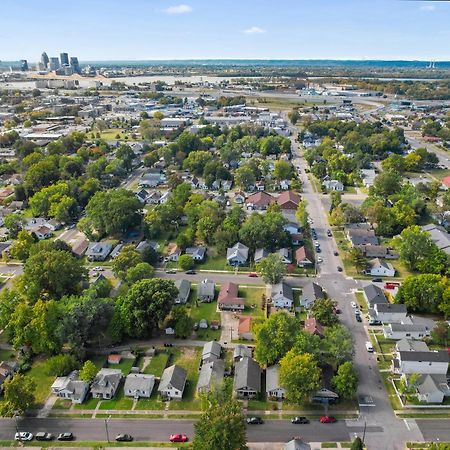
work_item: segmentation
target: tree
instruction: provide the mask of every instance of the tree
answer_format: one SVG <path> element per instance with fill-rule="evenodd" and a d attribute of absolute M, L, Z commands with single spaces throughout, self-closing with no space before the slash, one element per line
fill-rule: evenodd
<path fill-rule="evenodd" d="M 399 192 L 401 188 L 401 175 L 396 172 L 383 172 L 375 177 L 373 186 L 370 189 L 371 193 L 382 198 L 386 198 L 393 194 Z"/>
<path fill-rule="evenodd" d="M 290 180 L 292 176 L 292 172 L 293 170 L 292 165 L 290 162 L 283 160 L 278 160 L 275 162 L 274 169 L 272 175 L 274 179 L 279 181 L 284 180 Z"/>
<path fill-rule="evenodd" d="M 62 354 L 51 357 L 47 360 L 46 367 L 46 373 L 50 376 L 66 376 L 78 367 L 78 362 L 74 356 L 69 354 Z"/>
<path fill-rule="evenodd" d="M 206 164 L 212 160 L 212 156 L 211 152 L 207 151 L 195 151 L 191 152 L 183 162 L 183 168 L 188 170 L 192 173 L 197 176 L 201 176 L 203 174 Z"/>
<path fill-rule="evenodd" d="M 341 192 L 337 191 L 332 191 L 330 194 L 331 203 L 330 208 L 330 213 L 338 207 L 342 202 L 342 196 Z"/>
<path fill-rule="evenodd" d="M 126 278 L 127 271 L 131 268 L 136 266 L 143 261 L 140 253 L 136 250 L 135 246 L 130 244 L 123 247 L 121 251 L 113 261 L 112 268 L 115 274 L 122 279 Z"/>
<path fill-rule="evenodd" d="M 178 266 L 181 270 L 185 271 L 190 270 L 194 268 L 195 264 L 194 260 L 191 255 L 190 255 L 185 254 L 180 256 L 178 262 Z"/>
<path fill-rule="evenodd" d="M 200 418 L 194 425 L 195 431 L 193 442 L 193 447 L 197 450 L 247 450 L 246 439 L 246 430 L 245 421 L 240 404 L 237 400 L 228 398 L 222 398 L 225 396 L 218 396 L 216 392 L 212 392 L 202 400 L 206 407 Z"/>
<path fill-rule="evenodd" d="M 335 362 L 338 365 L 350 360 L 351 360 L 354 353 L 353 342 L 352 337 L 348 329 L 343 326 L 338 324 L 331 327 L 327 327 L 325 330 L 325 348 L 329 355 Z"/>
<path fill-rule="evenodd" d="M 22 374 L 16 373 L 13 378 L 4 382 L 4 390 L 3 394 L 4 400 L 0 407 L 0 415 L 10 417 L 17 415 L 22 415 L 35 404 L 35 393 L 36 385 L 33 379 Z"/>
<path fill-rule="evenodd" d="M 25 261 L 28 257 L 30 253 L 31 247 L 36 243 L 36 239 L 29 232 L 25 230 L 21 230 L 18 234 L 16 239 L 12 245 L 10 249 L 10 254 L 12 258 L 22 260 L 20 261 Z"/>
<path fill-rule="evenodd" d="M 308 220 L 307 201 L 305 200 L 301 200 L 298 205 L 296 213 L 296 220 L 297 218 L 299 224 L 303 229 L 307 227 L 308 225 Z"/>
<path fill-rule="evenodd" d="M 24 217 L 20 214 L 9 214 L 5 216 L 4 221 L 4 226 L 8 229 L 10 238 L 14 239 L 17 238 L 18 234 L 23 228 L 26 222 Z"/>
<path fill-rule="evenodd" d="M 265 283 L 270 284 L 276 284 L 281 282 L 286 273 L 286 267 L 282 260 L 281 256 L 276 253 L 270 254 L 259 263 L 257 265 L 257 270 L 263 279 Z"/>
<path fill-rule="evenodd" d="M 296 352 L 293 348 L 280 361 L 279 377 L 280 385 L 284 387 L 286 392 L 286 398 L 293 403 L 301 403 L 320 387 L 321 371 L 312 355 L 308 353 L 300 354 Z"/>
<path fill-rule="evenodd" d="M 244 190 L 248 190 L 251 186 L 255 184 L 256 178 L 254 173 L 251 167 L 247 164 L 242 164 L 239 168 L 235 170 L 234 175 L 235 183 Z"/>
<path fill-rule="evenodd" d="M 350 450 L 364 450 L 364 446 L 362 441 L 361 438 L 357 437 L 356 437 L 351 446 Z"/>
<path fill-rule="evenodd" d="M 312 314 L 315 319 L 322 324 L 326 326 L 330 326 L 336 324 L 338 320 L 334 311 L 336 307 L 337 303 L 331 299 L 325 298 L 323 299 L 317 299 L 314 303 L 311 309 Z"/>
<path fill-rule="evenodd" d="M 33 301 L 43 296 L 51 298 L 58 299 L 65 295 L 78 292 L 83 281 L 87 279 L 87 271 L 80 260 L 65 251 L 59 250 L 44 250 L 31 255 L 25 263 L 24 268 L 24 272 L 22 280 L 25 292 L 29 299 Z"/>
<path fill-rule="evenodd" d="M 169 313 L 176 297 L 179 292 L 172 281 L 158 278 L 148 280 L 140 280 L 133 285 L 121 302 L 120 306 L 122 319 L 125 332 L 131 337 L 141 338 L 151 336 L 153 331 L 166 317 Z"/>
<path fill-rule="evenodd" d="M 366 266 L 366 260 L 363 253 L 361 249 L 357 247 L 352 247 L 348 252 L 348 256 L 349 260 L 355 267 L 357 271 L 362 271 Z"/>
<path fill-rule="evenodd" d="M 285 312 L 279 312 L 272 315 L 265 321 L 254 325 L 253 330 L 255 336 L 256 346 L 254 357 L 261 365 L 269 366 L 279 361 L 293 346 L 296 338 L 296 334 L 299 327 L 297 320 L 289 315 Z"/>
<path fill-rule="evenodd" d="M 80 371 L 79 375 L 81 380 L 87 383 L 91 383 L 95 378 L 98 372 L 97 368 L 93 362 L 89 360 L 87 360 L 83 365 Z"/>
<path fill-rule="evenodd" d="M 358 375 L 354 367 L 352 362 L 348 361 L 340 365 L 338 369 L 337 373 L 332 379 L 332 384 L 341 398 L 346 399 L 352 399 L 355 395 L 357 390 L 358 382 Z"/>
<path fill-rule="evenodd" d="M 172 309 L 171 316 L 169 323 L 173 327 L 175 332 L 175 336 L 181 338 L 186 338 L 191 336 L 193 327 L 193 321 L 187 312 L 186 307 L 182 306 L 177 306 Z"/>
<path fill-rule="evenodd" d="M 142 262 L 133 267 L 132 267 L 127 270 L 126 279 L 128 283 L 133 284 L 138 281 L 144 279 L 149 279 L 154 276 L 155 270 L 151 265 L 145 262 Z"/>
<path fill-rule="evenodd" d="M 433 340 L 433 343 L 444 346 L 450 346 L 450 326 L 448 322 L 442 321 L 438 321 L 435 326 L 431 331 L 431 336 Z"/>

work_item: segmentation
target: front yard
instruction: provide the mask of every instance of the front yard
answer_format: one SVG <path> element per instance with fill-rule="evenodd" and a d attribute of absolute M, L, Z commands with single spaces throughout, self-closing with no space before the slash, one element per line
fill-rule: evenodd
<path fill-rule="evenodd" d="M 266 288 L 252 288 L 248 287 L 239 289 L 239 296 L 240 296 L 246 299 L 245 309 L 243 312 L 244 315 L 251 315 L 255 319 L 260 318 L 264 318 L 264 310 L 261 309 L 262 301 L 262 297 L 266 292 Z"/>

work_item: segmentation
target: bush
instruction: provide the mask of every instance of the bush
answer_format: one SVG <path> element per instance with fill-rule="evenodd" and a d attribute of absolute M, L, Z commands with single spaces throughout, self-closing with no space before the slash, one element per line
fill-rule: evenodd
<path fill-rule="evenodd" d="M 47 375 L 56 376 L 65 376 L 74 370 L 79 366 L 78 362 L 74 356 L 67 354 L 62 355 L 57 355 L 49 359 L 46 364 L 46 371 Z"/>

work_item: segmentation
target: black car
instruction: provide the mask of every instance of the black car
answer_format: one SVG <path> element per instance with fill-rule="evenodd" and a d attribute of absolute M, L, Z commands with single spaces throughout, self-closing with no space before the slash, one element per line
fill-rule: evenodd
<path fill-rule="evenodd" d="M 197 273 L 193 270 L 187 270 L 185 273 L 189 275 L 194 275 Z"/>
<path fill-rule="evenodd" d="M 265 422 L 259 417 L 250 417 L 246 419 L 247 424 L 262 424 Z"/>
<path fill-rule="evenodd" d="M 332 237 L 332 234 L 331 230 L 327 230 L 327 235 L 328 237 Z"/>
<path fill-rule="evenodd" d="M 336 251 L 333 252 L 334 256 L 338 256 L 340 254 Z"/>
<path fill-rule="evenodd" d="M 373 281 L 371 282 L 373 282 L 376 283 L 374 282 L 380 283 L 384 281 L 380 278 L 375 278 L 371 280 Z"/>
<path fill-rule="evenodd" d="M 74 438 L 73 433 L 69 432 L 65 432 L 67 433 L 62 433 L 58 435 L 57 440 L 62 441 L 70 441 L 74 440 Z"/>
<path fill-rule="evenodd" d="M 35 439 L 38 441 L 49 441 L 53 440 L 53 435 L 49 433 L 45 432 L 38 432 L 37 434 L 36 432 Z"/>
<path fill-rule="evenodd" d="M 133 441 L 133 437 L 131 435 L 127 434 L 120 434 L 116 436 L 115 440 L 119 442 L 129 442 Z"/>
<path fill-rule="evenodd" d="M 301 416 L 297 416 L 293 418 L 292 417 L 291 422 L 293 424 L 308 424 L 311 422 L 305 417 Z"/>
<path fill-rule="evenodd" d="M 362 320 L 361 315 L 357 314 L 356 316 L 355 314 L 356 321 L 358 322 L 362 322 Z"/>
<path fill-rule="evenodd" d="M 337 270 L 338 272 L 342 272 L 343 270 L 341 266 L 337 266 Z"/>

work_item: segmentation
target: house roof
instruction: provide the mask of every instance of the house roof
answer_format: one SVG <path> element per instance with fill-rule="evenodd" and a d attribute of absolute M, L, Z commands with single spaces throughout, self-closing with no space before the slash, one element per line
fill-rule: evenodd
<path fill-rule="evenodd" d="M 233 356 L 234 359 L 238 358 L 249 357 L 249 359 L 252 355 L 252 351 L 251 348 L 247 346 L 242 344 L 238 344 L 234 349 Z"/>
<path fill-rule="evenodd" d="M 202 259 L 204 258 L 206 252 L 206 248 L 204 247 L 188 247 L 187 249 L 186 247 L 185 253 L 192 256 L 193 257 L 198 257 Z"/>
<path fill-rule="evenodd" d="M 230 282 L 226 282 L 221 285 L 220 291 L 218 297 L 218 302 L 221 303 L 231 298 L 236 298 L 238 295 L 238 285 L 235 283 Z"/>
<path fill-rule="evenodd" d="M 426 343 L 422 341 L 415 340 L 409 339 L 402 339 L 396 342 L 396 349 L 399 353 L 401 351 L 414 351 L 425 352 L 429 351 L 429 349 Z M 395 324 L 390 324 L 393 325 Z"/>
<path fill-rule="evenodd" d="M 385 261 L 378 258 L 375 258 L 369 261 L 369 266 L 372 268 L 382 267 L 389 270 L 394 270 L 393 265 Z"/>
<path fill-rule="evenodd" d="M 186 302 L 186 301 L 189 296 L 191 289 L 191 282 L 187 280 L 183 279 L 179 279 L 175 281 L 175 285 L 178 289 L 178 293 L 176 301 L 180 303 L 181 302 Z"/>
<path fill-rule="evenodd" d="M 269 393 L 269 392 L 274 390 L 280 388 L 279 379 L 279 365 L 275 365 L 267 367 L 266 372 L 266 392 Z"/>
<path fill-rule="evenodd" d="M 220 359 L 222 350 L 222 346 L 217 342 L 215 341 L 210 341 L 206 343 L 205 343 L 203 347 L 202 355 L 202 359 L 212 356 L 217 357 L 215 358 Z"/>
<path fill-rule="evenodd" d="M 261 207 L 266 206 L 275 202 L 276 201 L 274 197 L 267 193 L 263 191 L 259 191 L 251 195 L 247 198 L 246 203 L 256 205 Z"/>
<path fill-rule="evenodd" d="M 239 361 L 235 363 L 235 369 L 234 386 L 235 390 L 246 388 L 250 388 L 258 392 L 261 390 L 261 370 L 257 362 L 251 358 L 245 357 Z"/>
<path fill-rule="evenodd" d="M 251 332 L 252 322 L 253 318 L 250 316 L 243 316 L 239 318 L 238 333 L 240 334 L 247 333 Z"/>
<path fill-rule="evenodd" d="M 203 364 L 201 368 L 197 385 L 197 390 L 205 389 L 209 389 L 214 386 L 218 386 L 223 380 L 225 371 L 225 366 L 223 360 L 218 359 L 213 361 L 209 362 Z"/>
<path fill-rule="evenodd" d="M 202 282 L 198 284 L 197 288 L 198 290 L 198 296 L 214 296 L 215 288 L 215 284 L 212 280 L 204 279 L 206 280 L 202 280 Z"/>
<path fill-rule="evenodd" d="M 255 261 L 259 261 L 267 257 L 269 254 L 268 250 L 264 248 L 259 248 L 255 250 L 254 259 Z"/>
<path fill-rule="evenodd" d="M 241 259 L 245 261 L 248 259 L 249 248 L 243 244 L 239 242 L 234 245 L 234 246 L 227 249 L 227 260 L 236 258 Z"/>
<path fill-rule="evenodd" d="M 370 229 L 351 228 L 347 230 L 349 238 L 354 246 L 364 245 L 367 244 L 374 245 L 378 245 L 379 241 L 375 234 L 374 230 Z"/>
<path fill-rule="evenodd" d="M 317 299 L 321 299 L 325 298 L 325 293 L 320 285 L 314 282 L 309 282 L 309 283 L 305 285 L 302 291 L 302 295 L 301 298 L 304 299 L 310 299 L 308 300 Z"/>
<path fill-rule="evenodd" d="M 302 246 L 298 248 L 295 253 L 295 258 L 297 262 L 301 262 L 305 261 L 313 263 L 313 257 L 310 253 L 306 248 L 305 246 Z"/>
<path fill-rule="evenodd" d="M 121 359 L 122 359 L 121 355 L 117 354 L 109 354 L 107 360 L 108 358 L 108 362 L 113 363 L 120 363 Z"/>
<path fill-rule="evenodd" d="M 273 299 L 276 298 L 282 297 L 287 299 L 293 301 L 293 291 L 291 286 L 286 283 L 286 282 L 283 281 L 277 284 L 273 285 L 272 284 L 271 294 Z"/>
<path fill-rule="evenodd" d="M 278 197 L 277 201 L 278 205 L 282 208 L 292 202 L 293 203 L 297 206 L 301 200 L 301 196 L 298 194 L 292 191 L 286 191 L 282 193 Z"/>
<path fill-rule="evenodd" d="M 432 362 L 436 362 L 449 363 L 449 356 L 448 352 L 444 351 L 400 351 L 399 354 L 401 361 L 409 361 Z"/>
<path fill-rule="evenodd" d="M 153 390 L 153 387 L 155 383 L 155 376 L 150 374 L 131 373 L 126 377 L 124 387 L 125 391 L 129 390 L 134 391 L 144 391 L 148 390 L 149 391 Z"/>
<path fill-rule="evenodd" d="M 430 224 L 422 227 L 422 230 L 427 232 L 430 234 L 431 238 L 438 248 L 445 251 L 448 254 L 450 254 L 450 234 L 446 232 L 445 228 L 434 224 Z"/>
<path fill-rule="evenodd" d="M 324 330 L 323 329 L 322 325 L 314 318 L 308 318 L 305 320 L 304 329 L 305 331 L 311 334 L 323 335 Z"/>
<path fill-rule="evenodd" d="M 123 375 L 121 369 L 102 368 L 97 374 L 91 386 L 91 391 L 100 392 L 109 392 L 111 389 L 114 393 L 118 387 Z"/>
<path fill-rule="evenodd" d="M 170 387 L 173 387 L 178 390 L 182 392 L 184 388 L 186 381 L 187 373 L 185 369 L 177 365 L 173 365 L 165 369 L 161 377 L 160 383 L 157 391 L 162 391 L 166 390 Z"/>
<path fill-rule="evenodd" d="M 392 331 L 397 332 L 424 332 L 429 331 L 427 327 L 421 324 L 398 323 L 393 323 L 389 325 Z"/>
<path fill-rule="evenodd" d="M 407 313 L 407 309 L 406 305 L 402 304 L 380 303 L 374 305 L 374 310 L 375 308 L 378 313 L 402 313 L 406 314 Z"/>
<path fill-rule="evenodd" d="M 363 290 L 369 303 L 371 306 L 376 303 L 388 303 L 388 302 L 383 290 L 379 287 L 373 284 L 369 284 L 369 285 L 364 287 Z"/>

